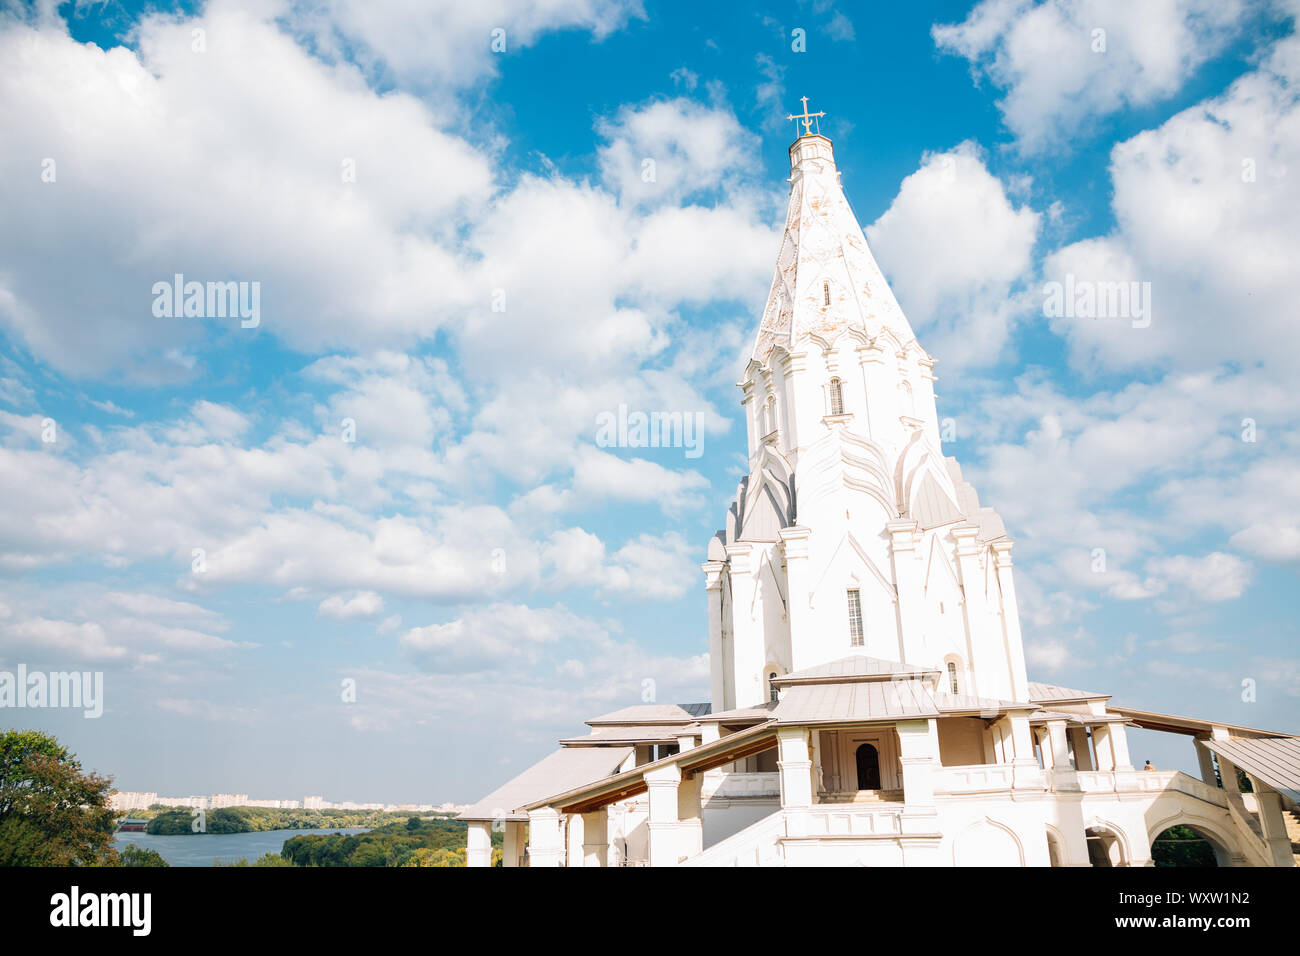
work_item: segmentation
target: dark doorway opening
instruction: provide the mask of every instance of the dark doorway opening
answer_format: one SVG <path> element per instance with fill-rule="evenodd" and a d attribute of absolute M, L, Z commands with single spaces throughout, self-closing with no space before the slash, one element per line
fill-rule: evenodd
<path fill-rule="evenodd" d="M 876 747 L 871 744 L 861 744 L 856 751 L 857 784 L 858 790 L 881 790 L 881 783 L 879 755 Z"/>

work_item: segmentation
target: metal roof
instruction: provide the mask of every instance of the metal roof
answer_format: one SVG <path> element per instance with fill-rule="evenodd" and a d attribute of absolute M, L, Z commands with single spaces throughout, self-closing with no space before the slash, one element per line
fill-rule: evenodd
<path fill-rule="evenodd" d="M 1030 700 L 1039 703 L 1059 703 L 1067 701 L 1074 701 L 1108 699 L 1111 695 L 1094 693 L 1053 684 L 1030 681 L 1028 687 Z"/>
<path fill-rule="evenodd" d="M 921 682 L 908 680 L 900 682 L 864 682 L 799 684 L 786 688 L 774 713 L 778 722 L 784 724 L 865 721 L 896 718 L 910 719 L 940 716 L 937 704 Z"/>
<path fill-rule="evenodd" d="M 1268 737 L 1238 738 L 1203 740 L 1206 747 L 1281 793 L 1294 804 L 1300 804 L 1300 737 Z"/>
<path fill-rule="evenodd" d="M 635 748 L 623 747 L 576 747 L 557 750 L 461 813 L 459 819 L 471 820 L 526 819 L 526 815 L 516 810 L 544 797 L 574 789 L 600 780 L 615 773 Z"/>
<path fill-rule="evenodd" d="M 683 774 L 703 772 L 775 746 L 775 722 L 767 722 L 725 736 L 716 741 L 604 778 L 580 785 L 569 790 L 541 796 L 520 808 L 524 810 L 550 805 L 566 813 L 586 812 L 646 791 L 645 773 L 671 765 L 679 766 Z"/>
<path fill-rule="evenodd" d="M 758 705 L 714 713 L 700 719 L 700 723 L 742 723 L 768 720 L 773 716 L 772 712 L 778 704 L 774 701 L 766 701 Z"/>
<path fill-rule="evenodd" d="M 992 717 L 1011 711 L 1034 711 L 1038 705 L 931 691 L 923 682 L 912 680 L 898 681 L 853 681 L 837 683 L 804 683 L 786 687 L 774 712 L 777 724 L 809 724 L 935 718 L 952 715 L 973 714 Z"/>
<path fill-rule="evenodd" d="M 1123 716 L 1116 714 L 1099 715 L 1043 709 L 1031 715 L 1030 723 L 1041 723 L 1053 720 L 1065 720 L 1070 723 L 1086 726 L 1108 723 L 1124 723 L 1128 719 Z"/>
<path fill-rule="evenodd" d="M 1133 708 L 1108 704 L 1107 708 L 1109 712 L 1120 714 L 1126 717 L 1139 727 L 1164 732 L 1184 734 L 1203 738 L 1210 736 L 1213 727 L 1223 727 L 1235 737 L 1285 737 L 1294 736 L 1283 732 L 1264 730 L 1198 718 L 1191 718 L 1140 710 Z"/>
<path fill-rule="evenodd" d="M 883 681 L 895 676 L 914 678 L 941 673 L 935 667 L 920 667 L 862 655 L 853 655 L 823 664 L 774 677 L 772 682 L 780 686 L 793 684 L 856 681 Z"/>
<path fill-rule="evenodd" d="M 624 726 L 602 726 L 595 729 L 591 734 L 564 739 L 560 743 L 570 746 L 584 746 L 618 742 L 657 743 L 675 743 L 678 737 L 688 735 L 699 736 L 701 732 L 697 724 L 672 724 L 666 725 L 636 724 Z"/>
<path fill-rule="evenodd" d="M 712 706 L 708 703 L 694 703 L 692 704 L 650 704 L 630 706 L 586 721 L 589 726 L 604 724 L 656 724 L 689 723 L 710 713 Z"/>

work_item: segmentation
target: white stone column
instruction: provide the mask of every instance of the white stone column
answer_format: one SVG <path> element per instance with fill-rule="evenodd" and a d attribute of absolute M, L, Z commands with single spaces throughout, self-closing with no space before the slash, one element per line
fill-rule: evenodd
<path fill-rule="evenodd" d="M 826 791 L 825 778 L 822 759 L 821 732 L 813 729 L 810 734 L 811 759 L 812 763 L 811 774 L 811 782 L 813 801 L 817 802 L 818 793 Z"/>
<path fill-rule="evenodd" d="M 503 843 L 503 867 L 518 867 L 522 865 L 522 859 L 524 851 L 523 836 L 524 824 L 519 821 L 505 820 L 504 824 Z"/>
<path fill-rule="evenodd" d="M 990 547 L 996 557 L 996 569 L 1002 597 L 1002 616 L 1006 650 L 1010 669 L 1012 697 L 1017 701 L 1028 701 L 1028 684 L 1011 557 L 1012 541 L 1004 539 L 993 543 Z"/>
<path fill-rule="evenodd" d="M 678 854 L 689 859 L 703 851 L 702 793 L 703 775 L 698 773 L 681 778 L 677 788 L 677 797 L 679 826 L 678 843 Z"/>
<path fill-rule="evenodd" d="M 1212 788 L 1217 788 L 1218 784 L 1215 774 L 1212 754 L 1201 739 L 1195 739 L 1194 744 L 1197 756 L 1202 781 Z"/>
<path fill-rule="evenodd" d="M 1072 750 L 1074 758 L 1075 769 L 1079 771 L 1091 771 L 1093 768 L 1087 728 L 1080 726 L 1070 726 L 1067 732 L 1068 742 Z"/>
<path fill-rule="evenodd" d="M 812 762 L 809 756 L 809 731 L 802 727 L 782 727 L 777 730 L 778 754 L 781 806 L 785 809 L 812 807 L 813 801 L 811 774 Z"/>
<path fill-rule="evenodd" d="M 466 867 L 491 867 L 491 821 L 469 821 L 467 831 L 467 844 Z"/>
<path fill-rule="evenodd" d="M 1013 753 L 1013 787 L 1025 789 L 1044 789 L 1044 779 L 1035 754 L 1033 736 L 1028 714 L 1022 712 L 1008 715 Z"/>
<path fill-rule="evenodd" d="M 916 665 L 935 663 L 927 659 L 924 643 L 924 622 L 922 618 L 923 589 L 921 579 L 922 570 L 917 558 L 916 550 L 919 538 L 919 526 L 915 520 L 888 522 L 886 529 L 890 536 L 893 570 L 897 593 L 900 632 L 899 639 L 900 662 Z"/>
<path fill-rule="evenodd" d="M 962 611 L 964 618 L 966 645 L 964 654 L 966 671 L 960 691 L 966 695 L 999 697 L 999 687 L 982 688 L 980 680 L 981 666 L 993 651 L 1000 652 L 1000 647 L 988 647 L 991 625 L 995 619 L 989 613 L 984 571 L 979 562 L 981 548 L 976 540 L 979 530 L 977 526 L 953 527 L 951 533 L 956 542 L 955 551 L 959 580 L 962 591 Z"/>
<path fill-rule="evenodd" d="M 939 865 L 939 817 L 934 794 L 936 771 L 940 768 L 937 723 L 934 719 L 897 722 L 896 727 L 899 741 L 904 793 L 904 811 L 901 816 L 900 827 L 904 836 L 905 852 L 908 865 Z M 908 835 L 916 838 L 909 841 Z"/>
<path fill-rule="evenodd" d="M 654 866 L 670 866 L 678 864 L 680 855 L 679 844 L 678 787 L 681 781 L 680 769 L 674 764 L 645 773 L 649 805 L 647 825 L 649 844 L 649 865 Z"/>
<path fill-rule="evenodd" d="M 582 865 L 589 867 L 607 867 L 609 862 L 608 829 L 608 815 L 606 807 L 581 815 L 582 837 Z"/>
<path fill-rule="evenodd" d="M 1122 722 L 1113 722 L 1107 725 L 1109 730 L 1109 742 L 1115 765 L 1115 771 L 1130 771 L 1134 770 L 1127 741 L 1127 725 Z"/>
<path fill-rule="evenodd" d="M 707 561 L 700 566 L 705 574 L 709 636 L 711 700 L 715 709 L 719 711 L 726 709 L 725 670 L 725 650 L 723 644 L 722 577 L 726 564 L 721 561 Z"/>
<path fill-rule="evenodd" d="M 1049 743 L 1052 757 L 1052 767 L 1051 778 L 1053 790 L 1078 790 L 1077 774 L 1071 765 L 1067 734 L 1067 722 L 1063 719 L 1052 719 L 1046 723 L 1048 734 L 1045 742 Z"/>
<path fill-rule="evenodd" d="M 562 822 L 564 826 L 566 845 L 566 867 L 582 867 L 584 863 L 584 821 L 582 815 L 564 815 Z"/>
<path fill-rule="evenodd" d="M 817 663 L 816 654 L 821 642 L 813 640 L 808 628 L 810 618 L 809 597 L 810 586 L 808 566 L 810 528 L 798 526 L 792 526 L 778 530 L 786 566 L 787 590 L 787 614 L 790 637 L 792 671 L 800 670 Z"/>
<path fill-rule="evenodd" d="M 564 854 L 559 812 L 552 806 L 529 811 L 528 861 L 530 867 L 560 867 Z"/>
<path fill-rule="evenodd" d="M 752 543 L 737 543 L 726 547 L 729 559 L 732 601 L 733 645 L 732 651 L 733 665 L 732 685 L 734 694 L 734 708 L 754 706 L 766 700 L 763 674 L 765 649 L 760 608 L 754 606 L 760 553 Z"/>
<path fill-rule="evenodd" d="M 1272 865 L 1278 867 L 1294 867 L 1295 863 L 1290 841 L 1285 825 L 1280 794 L 1274 789 L 1253 776 L 1249 775 L 1258 806 L 1258 815 L 1267 850 L 1272 859 Z"/>
<path fill-rule="evenodd" d="M 1115 769 L 1114 747 L 1112 743 L 1111 724 L 1099 724 L 1092 727 L 1092 736 L 1096 753 L 1097 763 L 1097 769 L 1103 771 L 1111 771 Z"/>
<path fill-rule="evenodd" d="M 937 727 L 937 723 L 933 718 L 922 720 L 900 721 L 896 724 L 899 741 L 903 778 L 904 800 L 909 810 L 913 807 L 931 807 L 935 806 L 934 789 L 934 772 L 940 766 Z"/>

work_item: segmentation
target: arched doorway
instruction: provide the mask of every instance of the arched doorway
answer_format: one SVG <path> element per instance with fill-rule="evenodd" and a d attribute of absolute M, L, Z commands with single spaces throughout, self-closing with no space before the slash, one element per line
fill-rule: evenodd
<path fill-rule="evenodd" d="M 855 753 L 857 776 L 857 790 L 881 790 L 881 781 L 879 755 L 876 747 L 871 744 L 862 744 L 857 749 Z"/>
<path fill-rule="evenodd" d="M 1124 848 L 1116 833 L 1104 827 L 1089 827 L 1085 832 L 1090 863 L 1094 867 L 1117 867 L 1129 865 L 1124 856 Z"/>
<path fill-rule="evenodd" d="M 1153 864 L 1158 867 L 1217 867 L 1221 850 L 1215 843 L 1193 827 L 1177 824 L 1164 830 L 1156 836 L 1151 845 Z"/>

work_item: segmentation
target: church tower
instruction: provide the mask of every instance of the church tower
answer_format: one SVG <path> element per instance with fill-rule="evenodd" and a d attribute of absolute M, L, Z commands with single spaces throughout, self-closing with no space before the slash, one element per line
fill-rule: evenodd
<path fill-rule="evenodd" d="M 723 528 L 711 541 L 704 569 L 709 602 L 713 711 L 758 705 L 775 693 L 770 678 L 859 655 L 938 671 L 943 691 L 1016 701 L 1029 699 L 1011 562 L 1011 542 L 994 510 L 982 507 L 955 460 L 943 456 L 933 383 L 935 362 L 920 345 L 867 245 L 864 234 L 843 193 L 830 139 L 810 130 L 805 101 L 804 131 L 792 145 L 789 205 L 774 276 L 751 357 L 740 382 L 747 425 L 749 474 L 741 482 Z"/>

